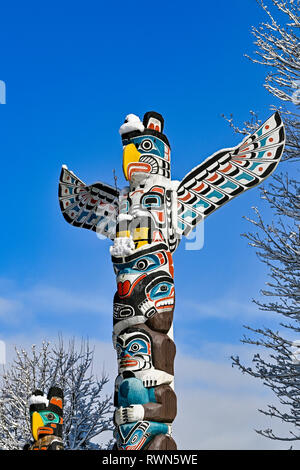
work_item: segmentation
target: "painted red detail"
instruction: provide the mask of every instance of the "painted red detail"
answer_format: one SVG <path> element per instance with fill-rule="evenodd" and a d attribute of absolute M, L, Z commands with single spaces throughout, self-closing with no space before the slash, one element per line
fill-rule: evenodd
<path fill-rule="evenodd" d="M 164 220 L 164 212 L 160 211 L 156 211 L 157 213 L 158 219 L 161 224 Z"/>
<path fill-rule="evenodd" d="M 151 187 L 151 192 L 157 192 L 163 194 L 164 194 L 164 189 L 160 187 L 153 187 L 152 189 Z"/>
<path fill-rule="evenodd" d="M 141 162 L 136 162 L 134 163 L 130 163 L 127 168 L 129 181 L 131 178 L 133 173 L 135 172 L 139 172 L 150 173 L 151 169 L 151 165 L 147 163 Z"/>
<path fill-rule="evenodd" d="M 130 290 L 131 284 L 129 280 L 126 280 L 126 281 L 118 283 L 118 292 L 120 296 L 124 296 L 128 294 L 129 290 Z"/>
<path fill-rule="evenodd" d="M 191 198 L 191 194 L 189 193 L 185 196 L 178 199 L 183 200 L 181 201 L 185 202 Z"/>
<path fill-rule="evenodd" d="M 207 180 L 211 182 L 215 181 L 218 177 L 217 173 L 216 173 L 211 177 L 207 179 Z"/>
<path fill-rule="evenodd" d="M 222 170 L 221 171 L 225 173 L 231 169 L 232 167 L 232 165 L 230 164 L 228 164 L 227 167 Z"/>
<path fill-rule="evenodd" d="M 194 189 L 194 191 L 201 191 L 205 186 L 205 185 L 202 181 L 201 184 Z"/>
<path fill-rule="evenodd" d="M 142 274 L 132 285 L 129 280 L 127 280 L 122 283 L 123 282 L 118 282 L 117 287 L 119 296 L 122 297 L 129 297 L 131 294 L 136 285 L 146 276 L 146 274 Z"/>
<path fill-rule="evenodd" d="M 137 365 L 138 365 L 138 361 L 132 359 L 128 359 L 126 360 L 121 360 L 120 363 L 120 367 L 123 368 L 129 367 L 133 367 Z"/>

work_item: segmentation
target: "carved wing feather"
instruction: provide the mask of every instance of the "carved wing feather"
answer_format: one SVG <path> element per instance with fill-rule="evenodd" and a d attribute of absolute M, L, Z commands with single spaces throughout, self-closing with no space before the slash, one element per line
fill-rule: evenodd
<path fill-rule="evenodd" d="M 105 184 L 98 182 L 89 186 L 85 185 L 74 173 L 68 170 L 66 166 L 62 166 L 59 183 L 59 200 L 62 213 L 66 221 L 75 226 L 92 230 L 111 239 L 115 237 L 116 222 L 118 211 L 118 199 L 119 193 L 117 189 Z"/>
<path fill-rule="evenodd" d="M 259 184 L 267 178 L 275 169 L 283 153 L 285 140 L 285 131 L 280 115 L 276 112 L 254 133 L 246 138 L 236 147 L 222 150 L 212 155 L 186 175 L 177 188 L 178 213 L 177 220 L 179 234 L 188 235 L 199 222 L 238 195 Z"/>

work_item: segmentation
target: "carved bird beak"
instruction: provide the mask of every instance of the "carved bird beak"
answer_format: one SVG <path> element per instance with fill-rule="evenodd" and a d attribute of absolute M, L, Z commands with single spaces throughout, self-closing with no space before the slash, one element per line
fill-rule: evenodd
<path fill-rule="evenodd" d="M 131 173 L 134 168 L 134 164 L 139 162 L 140 157 L 141 155 L 136 148 L 136 147 L 133 143 L 129 143 L 131 144 L 126 145 L 123 152 L 123 169 L 124 175 L 126 179 L 127 180 L 131 179 Z"/>
<path fill-rule="evenodd" d="M 32 424 L 32 434 L 36 442 L 38 439 L 38 430 L 39 428 L 44 426 L 43 420 L 38 412 L 33 412 L 32 417 L 31 426 Z"/>

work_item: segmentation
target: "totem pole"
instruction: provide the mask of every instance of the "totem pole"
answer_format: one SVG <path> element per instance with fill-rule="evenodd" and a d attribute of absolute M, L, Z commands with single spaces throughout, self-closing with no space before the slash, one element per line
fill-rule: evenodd
<path fill-rule="evenodd" d="M 113 310 L 113 343 L 117 353 L 118 367 L 119 372 L 115 382 L 115 424 L 116 450 L 146 450 L 176 449 L 176 444 L 172 437 L 172 423 L 176 415 L 176 396 L 174 390 L 174 361 L 176 349 L 173 338 L 173 315 L 175 302 L 173 254 L 182 236 L 186 236 L 208 215 L 238 195 L 260 183 L 275 170 L 283 151 L 285 136 L 280 115 L 276 111 L 252 136 L 247 136 L 240 145 L 217 152 L 197 166 L 180 182 L 171 180 L 169 141 L 163 132 L 164 121 L 161 115 L 155 112 L 147 112 L 142 121 L 133 114 L 128 115 L 120 129 L 123 146 L 123 171 L 129 186 L 121 190 L 102 183 L 87 186 L 63 165 L 61 173 L 59 187 L 60 206 L 64 217 L 70 224 L 92 230 L 113 240 L 110 251 L 117 282 L 117 291 L 114 297 Z"/>
<path fill-rule="evenodd" d="M 58 387 L 50 387 L 47 397 L 41 390 L 35 390 L 28 401 L 31 421 L 31 430 L 34 441 L 32 445 L 25 446 L 27 450 L 63 450 L 62 431 L 63 433 L 63 391 Z"/>

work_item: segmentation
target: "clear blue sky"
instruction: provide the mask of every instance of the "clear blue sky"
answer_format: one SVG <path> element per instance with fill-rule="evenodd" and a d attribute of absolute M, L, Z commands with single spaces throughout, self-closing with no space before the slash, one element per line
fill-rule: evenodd
<path fill-rule="evenodd" d="M 49 336 L 59 331 L 69 335 L 84 336 L 111 341 L 111 307 L 115 282 L 106 241 L 99 241 L 93 233 L 68 226 L 61 215 L 57 198 L 57 182 L 63 162 L 88 184 L 98 180 L 112 184 L 115 167 L 119 186 L 126 184 L 121 171 L 122 151 L 118 129 L 127 113 L 142 115 L 153 108 L 164 115 L 166 132 L 172 145 L 172 176 L 180 180 L 194 166 L 218 149 L 235 145 L 240 141 L 220 115 L 233 113 L 239 123 L 248 118 L 249 109 L 257 110 L 263 120 L 270 115 L 269 107 L 275 100 L 262 87 L 266 70 L 252 63 L 242 55 L 254 49 L 250 28 L 265 19 L 255 0 L 201 2 L 194 0 L 153 3 L 138 2 L 54 1 L 49 3 L 12 1 L 2 5 L 0 34 L 1 52 L 0 78 L 7 85 L 7 105 L 0 105 L 2 197 L 0 260 L 0 337 L 7 342 L 19 334 Z M 180 350 L 200 354 L 208 340 L 232 344 L 239 342 L 243 323 L 262 323 L 251 302 L 265 282 L 265 270 L 240 234 L 248 230 L 249 225 L 241 216 L 251 214 L 251 206 L 259 204 L 258 189 L 253 189 L 207 219 L 205 227 L 205 246 L 200 252 L 185 251 L 182 245 L 174 256 L 177 304 L 175 315 L 175 337 Z"/>

